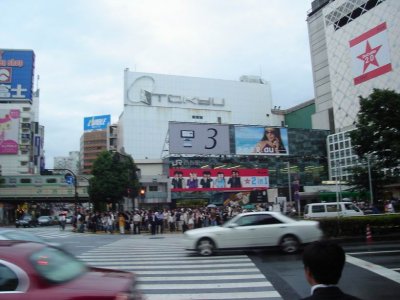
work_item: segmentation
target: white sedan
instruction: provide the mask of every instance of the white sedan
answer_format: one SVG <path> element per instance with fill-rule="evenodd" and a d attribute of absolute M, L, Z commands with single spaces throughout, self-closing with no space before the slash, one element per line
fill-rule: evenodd
<path fill-rule="evenodd" d="M 301 245 L 313 242 L 322 238 L 322 232 L 317 221 L 297 221 L 277 212 L 262 211 L 264 212 L 252 212 L 239 214 L 221 226 L 214 226 L 189 230 L 184 233 L 185 250 L 193 250 L 204 256 L 211 255 L 217 250 L 234 249 L 254 249 L 275 246 L 279 246 L 284 253 L 293 253 L 298 251 Z"/>

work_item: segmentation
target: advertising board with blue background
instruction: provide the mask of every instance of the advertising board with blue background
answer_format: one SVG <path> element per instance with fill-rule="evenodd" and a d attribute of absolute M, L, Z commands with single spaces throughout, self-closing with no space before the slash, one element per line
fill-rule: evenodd
<path fill-rule="evenodd" d="M 283 128 L 260 126 L 235 126 L 235 154 L 254 155 L 289 155 L 289 150 L 288 137 L 287 128 Z"/>
<path fill-rule="evenodd" d="M 85 117 L 84 120 L 84 131 L 87 132 L 106 129 L 108 125 L 110 125 L 111 120 L 111 116 L 109 115 L 102 115 L 100 116 Z"/>
<path fill-rule="evenodd" d="M 7 99 L 11 101 L 32 101 L 34 67 L 35 55 L 32 50 L 12 50 L 0 49 L 0 99 Z"/>

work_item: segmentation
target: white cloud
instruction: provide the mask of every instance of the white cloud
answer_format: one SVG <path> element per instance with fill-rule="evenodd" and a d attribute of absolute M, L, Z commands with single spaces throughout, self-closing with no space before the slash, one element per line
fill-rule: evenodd
<path fill-rule="evenodd" d="M 306 13 L 311 7 L 311 0 L 217 0 L 54 0 L 50 1 L 42 0 L 3 0 L 2 5 L 9 13 L 2 15 L 2 47 L 14 49 L 33 49 L 36 54 L 36 74 L 40 74 L 41 101 L 40 108 L 40 122 L 46 126 L 45 146 L 48 163 L 52 164 L 52 157 L 66 155 L 70 151 L 79 150 L 79 139 L 83 132 L 83 117 L 102 114 L 111 114 L 114 122 L 123 110 L 123 72 L 126 67 L 138 71 L 236 80 L 243 74 L 261 75 L 272 84 L 273 103 L 282 107 L 290 107 L 313 97 L 312 79 L 306 19 Z"/>

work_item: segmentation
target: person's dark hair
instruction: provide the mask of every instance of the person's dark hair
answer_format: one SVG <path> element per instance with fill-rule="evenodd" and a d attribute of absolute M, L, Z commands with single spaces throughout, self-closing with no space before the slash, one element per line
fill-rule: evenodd
<path fill-rule="evenodd" d="M 305 267 L 309 269 L 309 270 L 316 282 L 320 284 L 336 284 L 339 282 L 345 262 L 345 254 L 343 249 L 338 245 L 332 242 L 328 241 L 317 241 L 306 246 L 303 253 L 303 263 Z"/>

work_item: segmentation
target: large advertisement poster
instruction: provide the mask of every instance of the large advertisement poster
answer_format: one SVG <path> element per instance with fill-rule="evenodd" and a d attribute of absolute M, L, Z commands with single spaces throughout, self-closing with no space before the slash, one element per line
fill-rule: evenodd
<path fill-rule="evenodd" d="M 17 109 L 13 109 L 9 110 L 1 109 L 0 112 L 0 154 L 18 154 L 18 139 L 20 116 L 20 111 Z"/>
<path fill-rule="evenodd" d="M 0 49 L 0 99 L 7 99 L 13 101 L 32 100 L 33 81 L 34 63 L 34 51 L 4 50 Z"/>
<path fill-rule="evenodd" d="M 221 155 L 226 154 L 230 154 L 230 148 L 229 125 L 211 124 L 178 123 L 169 122 L 169 152 L 173 154 L 217 154 Z"/>
<path fill-rule="evenodd" d="M 99 130 L 103 130 L 107 128 L 107 126 L 109 126 L 111 122 L 111 116 L 109 115 L 102 115 L 100 116 L 85 117 L 84 120 L 84 131 L 87 132 Z"/>
<path fill-rule="evenodd" d="M 352 66 L 354 85 L 360 84 L 366 81 L 386 73 L 392 71 L 392 67 L 390 58 L 388 38 L 387 35 L 387 26 L 385 22 L 369 30 L 349 41 L 352 60 Z"/>
<path fill-rule="evenodd" d="M 259 126 L 234 126 L 235 140 L 235 154 L 244 155 L 289 155 L 289 150 L 288 137 L 287 128 L 283 128 Z"/>
<path fill-rule="evenodd" d="M 197 191 L 249 191 L 255 189 L 267 189 L 269 186 L 269 177 L 267 169 L 184 169 L 170 168 L 169 173 L 171 180 L 171 191 L 174 192 Z"/>

